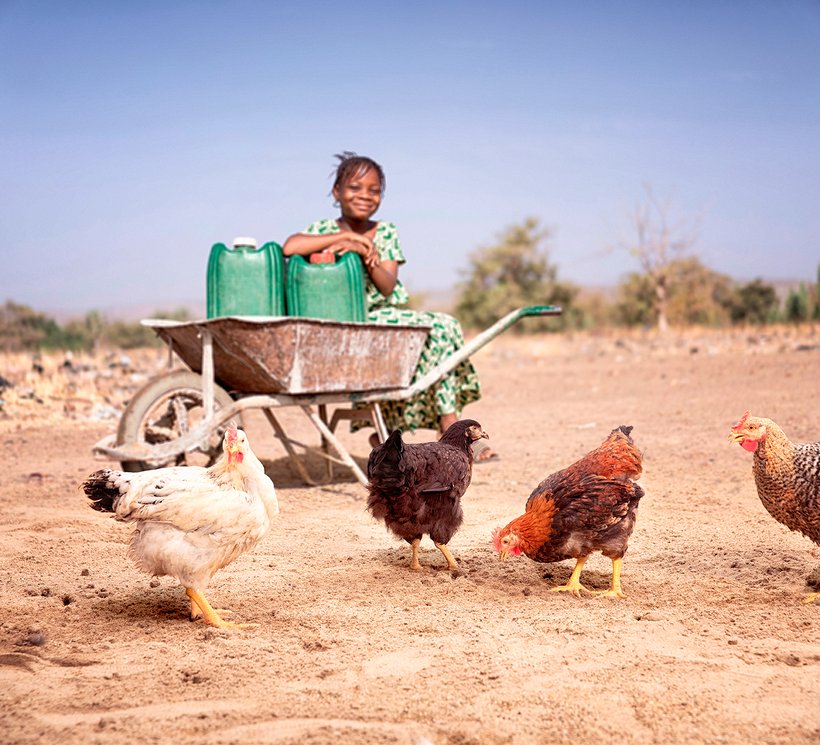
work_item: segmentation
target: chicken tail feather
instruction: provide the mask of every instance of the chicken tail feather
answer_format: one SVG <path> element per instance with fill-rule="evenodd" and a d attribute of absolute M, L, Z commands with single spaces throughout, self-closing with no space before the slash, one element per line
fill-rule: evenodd
<path fill-rule="evenodd" d="M 111 472 L 108 468 L 96 472 L 90 475 L 82 485 L 83 490 L 91 502 L 90 506 L 94 509 L 101 512 L 114 512 L 116 508 L 116 503 L 117 499 L 120 495 L 119 489 L 114 485 L 110 478 Z"/>

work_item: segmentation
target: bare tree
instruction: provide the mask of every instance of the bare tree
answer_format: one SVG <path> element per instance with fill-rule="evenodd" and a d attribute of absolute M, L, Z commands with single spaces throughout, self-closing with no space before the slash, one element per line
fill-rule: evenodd
<path fill-rule="evenodd" d="M 671 200 L 662 201 L 656 198 L 649 186 L 645 186 L 646 199 L 636 207 L 632 215 L 632 220 L 636 233 L 635 243 L 626 244 L 625 248 L 637 259 L 643 271 L 650 279 L 654 287 L 654 307 L 658 332 L 664 335 L 668 330 L 668 286 L 670 265 L 677 260 L 693 255 L 692 248 L 696 240 L 696 226 L 690 221 L 682 221 L 672 224 L 670 220 Z"/>

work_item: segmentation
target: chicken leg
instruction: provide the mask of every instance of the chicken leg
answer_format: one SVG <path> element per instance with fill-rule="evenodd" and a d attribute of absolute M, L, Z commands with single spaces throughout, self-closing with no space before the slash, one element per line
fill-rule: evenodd
<path fill-rule="evenodd" d="M 457 563 L 446 544 L 434 543 L 444 556 L 447 561 L 448 569 L 454 570 L 459 568 Z"/>
<path fill-rule="evenodd" d="M 410 565 L 410 569 L 416 571 L 421 571 L 421 566 L 418 559 L 418 555 L 420 542 L 421 538 L 415 538 L 411 543 L 412 552 Z"/>
<path fill-rule="evenodd" d="M 551 588 L 551 592 L 558 592 L 567 591 L 571 593 L 576 597 L 580 597 L 580 591 L 591 592 L 590 590 L 580 583 L 580 576 L 584 565 L 589 556 L 582 556 L 577 558 L 575 567 L 566 585 Z"/>
<path fill-rule="evenodd" d="M 221 618 L 219 614 L 210 604 L 203 594 L 193 588 L 186 588 L 186 593 L 192 602 L 192 617 L 194 617 L 193 608 L 193 603 L 198 606 L 206 623 L 219 628 L 235 628 L 244 629 L 256 627 L 259 624 L 249 623 L 235 623 L 227 621 Z"/>
<path fill-rule="evenodd" d="M 626 597 L 621 588 L 620 577 L 622 562 L 622 558 L 612 559 L 612 578 L 611 587 L 609 590 L 592 592 L 592 594 L 598 597 L 603 597 L 624 598 Z"/>

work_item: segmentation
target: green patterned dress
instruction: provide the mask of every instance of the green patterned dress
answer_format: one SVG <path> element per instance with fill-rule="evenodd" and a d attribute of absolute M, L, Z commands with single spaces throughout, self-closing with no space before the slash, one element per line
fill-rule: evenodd
<path fill-rule="evenodd" d="M 398 279 L 390 296 L 383 296 L 365 272 L 368 321 L 385 324 L 428 325 L 432 327 L 422 350 L 413 381 L 422 376 L 463 345 L 463 334 L 459 323 L 454 317 L 440 312 L 416 311 L 405 307 L 409 299 L 407 291 Z M 395 430 L 438 429 L 440 415 L 455 413 L 460 417 L 462 408 L 480 398 L 480 385 L 474 366 L 468 360 L 461 363 L 438 382 L 413 398 L 402 401 L 381 403 L 381 408 L 388 431 Z M 394 223 L 379 221 L 375 232 L 374 243 L 381 260 L 391 260 L 403 264 L 405 260 L 399 241 L 397 230 Z M 302 232 L 313 235 L 323 235 L 341 231 L 335 219 L 324 219 L 311 224 Z"/>

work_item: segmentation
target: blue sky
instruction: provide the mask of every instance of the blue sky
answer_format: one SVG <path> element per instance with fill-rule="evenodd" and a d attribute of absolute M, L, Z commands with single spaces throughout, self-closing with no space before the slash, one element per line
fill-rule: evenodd
<path fill-rule="evenodd" d="M 461 280 L 472 250 L 492 243 L 506 227 L 533 215 L 553 231 L 550 254 L 560 279 L 587 285 L 612 285 L 638 265 L 621 247 L 635 234 L 630 215 L 650 189 L 671 204 L 672 219 L 698 228 L 695 249 L 704 263 L 737 279 L 816 279 L 820 244 L 820 2 L 380 2 L 63 2 L 0 0 L 0 157 L 4 165 L 0 193 L 0 302 L 10 299 L 44 310 L 82 311 L 140 304 L 168 309 L 203 301 L 209 246 L 242 234 L 279 242 L 317 218 L 336 216 L 329 195 L 335 153 L 348 149 L 376 158 L 387 171 L 387 195 L 378 216 L 397 223 L 408 260 L 400 275 L 413 293 L 441 289 Z"/>

